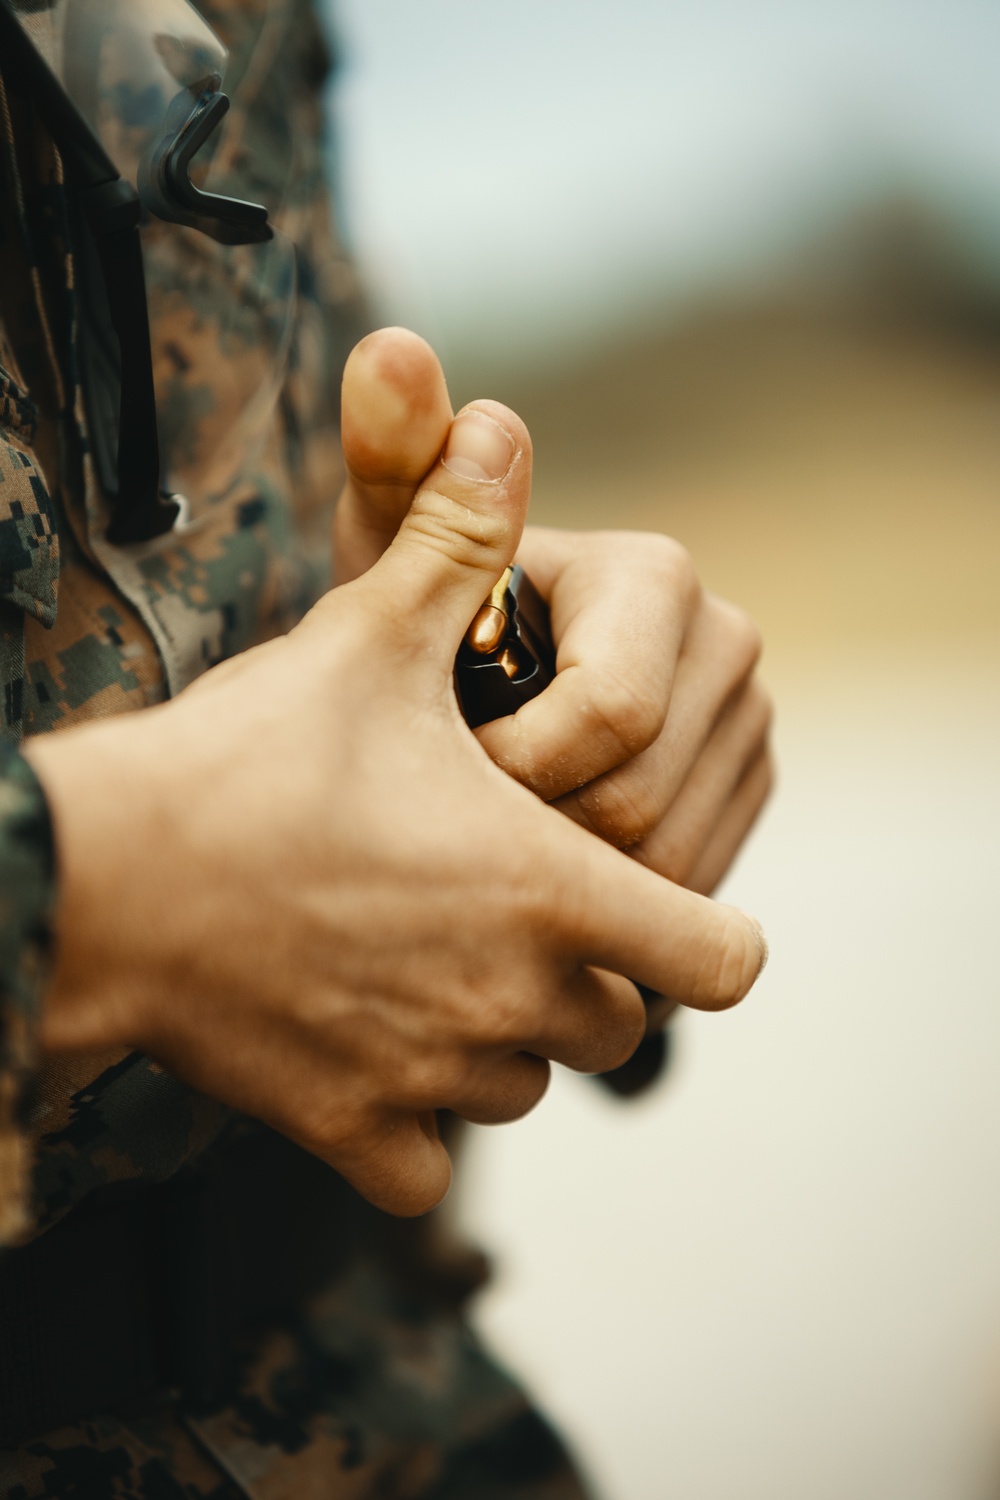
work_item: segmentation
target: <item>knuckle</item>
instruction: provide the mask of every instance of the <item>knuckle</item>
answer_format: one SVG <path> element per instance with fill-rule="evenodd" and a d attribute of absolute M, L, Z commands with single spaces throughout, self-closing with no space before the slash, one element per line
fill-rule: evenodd
<path fill-rule="evenodd" d="M 497 554 L 507 551 L 512 540 L 510 519 L 494 510 L 480 510 L 433 489 L 422 489 L 417 493 L 406 521 L 407 529 L 425 544 L 470 567 L 490 571 L 495 570 Z"/>
<path fill-rule="evenodd" d="M 641 537 L 646 555 L 668 581 L 671 592 L 690 608 L 694 606 L 701 593 L 701 586 L 693 558 L 687 548 L 673 538 L 662 534 L 646 533 Z"/>
<path fill-rule="evenodd" d="M 634 533 L 606 532 L 599 534 L 604 556 L 611 547 L 626 554 L 633 569 L 638 565 L 649 570 L 661 580 L 672 596 L 689 609 L 694 606 L 701 592 L 701 587 L 694 560 L 686 547 L 671 536 L 658 532 L 640 532 Z"/>
<path fill-rule="evenodd" d="M 532 1059 L 537 1064 L 511 1092 L 505 1116 L 506 1123 L 523 1118 L 538 1106 L 547 1091 L 551 1076 L 551 1068 L 547 1061 L 540 1059 Z"/>
<path fill-rule="evenodd" d="M 424 1053 L 418 1052 L 409 1054 L 401 1068 L 399 1088 L 400 1100 L 415 1108 L 434 1107 L 442 1106 L 451 1095 L 456 1085 L 463 1075 L 464 1069 L 459 1059 L 447 1053 L 434 1051 Z"/>
<path fill-rule="evenodd" d="M 675 885 L 686 885 L 694 863 L 697 851 L 676 839 L 667 843 L 662 850 L 658 850 L 655 868 L 658 874 Z"/>
<path fill-rule="evenodd" d="M 668 571 L 674 586 L 692 595 L 699 591 L 700 585 L 694 560 L 687 548 L 673 538 L 662 536 L 657 539 L 659 545 L 654 551 L 654 556 L 658 556 L 664 569 Z M 646 544 L 652 546 L 652 538 Z"/>
<path fill-rule="evenodd" d="M 638 992 L 633 985 L 629 985 L 631 994 L 623 999 L 618 1008 L 614 1023 L 608 1028 L 607 1043 L 601 1060 L 600 1071 L 610 1071 L 627 1062 L 642 1041 L 646 1028 L 645 1010 Z"/>
<path fill-rule="evenodd" d="M 645 1009 L 637 988 L 630 980 L 608 973 L 594 974 L 594 980 L 599 987 L 600 1001 L 598 1008 L 590 1014 L 585 1033 L 576 1039 L 575 1059 L 571 1064 L 576 1070 L 588 1073 L 601 1073 L 617 1068 L 632 1055 L 645 1033 Z"/>
<path fill-rule="evenodd" d="M 592 684 L 587 709 L 592 728 L 611 740 L 624 759 L 629 759 L 650 746 L 662 730 L 666 716 L 666 705 L 658 696 L 614 673 L 607 672 L 600 675 Z"/>
<path fill-rule="evenodd" d="M 758 663 L 763 649 L 763 638 L 759 627 L 754 619 L 742 608 L 727 601 L 715 600 L 714 606 L 725 628 L 728 652 L 739 676 L 747 676 Z"/>
<path fill-rule="evenodd" d="M 677 819 L 669 816 L 653 830 L 655 836 L 643 841 L 632 851 L 632 855 L 638 862 L 673 884 L 685 885 L 697 852 L 696 837 L 679 825 Z"/>
<path fill-rule="evenodd" d="M 353 1150 L 343 1169 L 344 1174 L 358 1192 L 377 1208 L 400 1217 L 416 1217 L 435 1207 L 446 1194 L 451 1178 L 451 1165 L 446 1151 L 439 1141 L 428 1151 L 431 1135 L 423 1129 L 420 1116 L 400 1117 L 397 1113 L 374 1120 L 368 1134 L 353 1145 Z"/>
<path fill-rule="evenodd" d="M 507 1075 L 495 1080 L 483 1092 L 470 1114 L 474 1113 L 478 1123 L 498 1124 L 507 1123 L 523 1118 L 535 1108 L 547 1091 L 551 1072 L 549 1064 L 542 1059 L 533 1056 L 523 1055 L 515 1060 Z"/>
<path fill-rule="evenodd" d="M 532 1000 L 532 992 L 528 986 L 504 985 L 491 994 L 489 1004 L 478 1009 L 472 1027 L 472 1036 L 475 1044 L 482 1050 L 518 1051 L 537 1028 L 540 1016 L 544 1013 L 544 1004 Z"/>
<path fill-rule="evenodd" d="M 336 1108 L 330 1103 L 329 1091 L 321 1091 L 317 1098 L 305 1100 L 299 1099 L 289 1133 L 308 1150 L 322 1159 L 335 1164 L 338 1157 L 362 1128 L 362 1111 L 345 1105 L 341 1100 Z"/>
<path fill-rule="evenodd" d="M 674 538 L 664 533 L 651 531 L 631 534 L 629 538 L 635 550 L 662 571 L 668 572 L 678 581 L 686 578 L 696 582 L 697 576 L 693 560 L 688 550 Z"/>
<path fill-rule="evenodd" d="M 659 824 L 663 811 L 663 798 L 647 777 L 631 765 L 619 772 L 604 777 L 579 792 L 579 805 L 590 828 L 615 847 L 624 849 L 640 842 Z"/>

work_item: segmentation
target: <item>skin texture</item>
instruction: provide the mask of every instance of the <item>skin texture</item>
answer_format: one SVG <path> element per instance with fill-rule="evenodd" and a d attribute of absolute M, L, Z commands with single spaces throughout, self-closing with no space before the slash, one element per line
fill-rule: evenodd
<path fill-rule="evenodd" d="M 766 953 L 758 926 L 744 914 L 669 881 L 589 831 L 567 788 L 609 772 L 609 748 L 572 765 L 517 762 L 523 728 L 511 738 L 506 775 L 461 721 L 452 687 L 453 658 L 470 619 L 518 548 L 530 491 L 531 439 L 517 416 L 494 402 L 478 402 L 453 424 L 435 389 L 418 391 L 431 353 L 413 336 L 393 332 L 362 345 L 345 378 L 343 432 L 353 479 L 337 524 L 342 563 L 357 575 L 327 595 L 289 635 L 234 658 L 161 707 L 26 742 L 53 808 L 61 869 L 57 968 L 43 1016 L 43 1044 L 52 1051 L 140 1046 L 196 1087 L 266 1121 L 330 1162 L 373 1203 L 402 1215 L 426 1211 L 447 1191 L 451 1168 L 433 1119 L 440 1107 L 484 1123 L 517 1118 L 543 1095 L 550 1059 L 586 1072 L 612 1068 L 630 1055 L 646 1026 L 643 1006 L 624 973 L 689 1005 L 715 1010 L 739 1001 L 756 978 Z M 559 603 L 559 631 L 588 612 L 576 582 Z M 563 570 L 550 541 L 551 573 L 541 579 L 556 606 Z M 557 810 L 528 790 L 540 776 Z M 641 743 L 644 734 L 618 733 L 618 746 Z"/>

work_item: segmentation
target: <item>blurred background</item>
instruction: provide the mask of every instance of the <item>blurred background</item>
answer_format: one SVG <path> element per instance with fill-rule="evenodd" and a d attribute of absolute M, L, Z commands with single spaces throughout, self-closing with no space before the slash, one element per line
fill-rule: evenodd
<path fill-rule="evenodd" d="M 778 713 L 779 793 L 722 894 L 763 918 L 772 960 L 752 999 L 732 1014 L 681 1018 L 672 1073 L 638 1104 L 617 1104 L 587 1081 L 563 1076 L 529 1120 L 472 1136 L 458 1208 L 469 1230 L 496 1251 L 498 1277 L 476 1312 L 481 1329 L 528 1378 L 577 1446 L 604 1500 L 982 1500 L 1000 1496 L 1000 635 L 1000 9 L 993 0 L 674 1 L 516 0 L 487 8 L 446 0 L 338 0 L 341 70 L 332 106 L 347 234 L 368 274 L 380 319 L 413 325 L 443 353 L 455 402 L 495 395 L 524 414 L 536 438 L 536 518 L 557 524 L 666 529 L 691 547 L 707 585 L 744 603 L 762 623 Z"/>

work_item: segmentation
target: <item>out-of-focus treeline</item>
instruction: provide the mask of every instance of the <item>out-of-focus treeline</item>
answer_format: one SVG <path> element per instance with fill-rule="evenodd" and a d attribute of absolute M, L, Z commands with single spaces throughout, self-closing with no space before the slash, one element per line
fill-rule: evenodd
<path fill-rule="evenodd" d="M 679 316 L 675 307 L 649 308 L 647 320 L 568 360 L 557 347 L 490 383 L 487 352 L 466 356 L 454 383 L 458 401 L 491 391 L 523 412 L 536 443 L 536 519 L 564 525 L 614 525 L 669 530 L 692 548 L 710 584 L 755 610 L 776 650 L 857 652 L 871 635 L 912 640 L 914 647 L 1000 630 L 1000 505 L 1000 268 L 984 267 L 952 226 L 914 199 L 898 198 L 873 206 L 820 241 L 752 296 L 708 298 Z"/>

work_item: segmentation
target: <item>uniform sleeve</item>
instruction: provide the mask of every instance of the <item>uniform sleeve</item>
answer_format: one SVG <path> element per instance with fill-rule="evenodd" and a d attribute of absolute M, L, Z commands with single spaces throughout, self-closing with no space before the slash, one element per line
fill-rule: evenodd
<path fill-rule="evenodd" d="M 52 827 L 46 797 L 29 763 L 12 745 L 0 744 L 0 1245 L 14 1241 L 29 1227 L 27 1210 L 31 1153 L 25 1124 L 36 1051 L 37 1023 L 51 956 L 51 915 L 54 897 L 55 867 Z"/>

